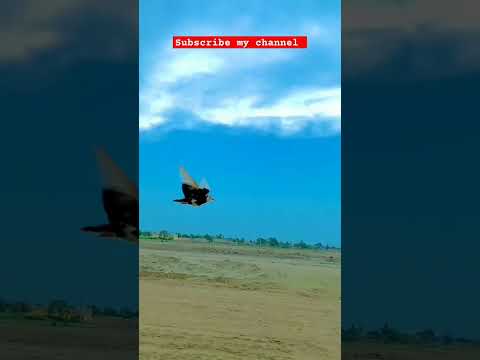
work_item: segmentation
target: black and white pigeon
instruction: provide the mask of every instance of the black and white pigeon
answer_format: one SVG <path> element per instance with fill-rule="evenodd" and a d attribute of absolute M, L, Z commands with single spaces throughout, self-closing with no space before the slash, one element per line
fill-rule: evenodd
<path fill-rule="evenodd" d="M 125 240 L 129 242 L 138 244 L 139 240 L 139 212 L 138 191 L 136 186 L 123 172 L 104 151 L 100 149 L 96 149 L 96 154 L 98 165 L 103 177 L 102 196 L 103 206 L 107 216 L 108 223 L 103 225 L 89 226 L 82 228 L 82 231 L 94 233 L 101 237 L 106 237 Z"/>
<path fill-rule="evenodd" d="M 210 195 L 210 190 L 208 185 L 205 180 L 203 185 L 199 186 L 193 179 L 186 171 L 183 167 L 180 167 L 180 173 L 182 180 L 182 190 L 184 195 L 184 199 L 179 199 L 173 200 L 182 204 L 196 207 L 201 206 L 215 200 Z"/>

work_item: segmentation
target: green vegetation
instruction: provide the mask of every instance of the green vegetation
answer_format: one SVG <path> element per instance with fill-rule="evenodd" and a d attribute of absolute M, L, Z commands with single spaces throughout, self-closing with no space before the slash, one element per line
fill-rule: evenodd
<path fill-rule="evenodd" d="M 175 239 L 175 236 L 166 231 L 161 231 L 159 232 L 140 232 L 140 238 L 147 239 L 163 241 L 170 241 Z"/>
<path fill-rule="evenodd" d="M 159 232 L 140 232 L 140 239 L 149 240 L 170 241 L 178 238 L 205 240 L 208 242 L 230 242 L 237 245 L 242 245 L 264 247 L 282 248 L 291 249 L 301 249 L 324 250 L 341 250 L 338 248 L 333 246 L 325 245 L 320 242 L 312 245 L 308 244 L 303 241 L 293 242 L 284 242 L 280 241 L 274 237 L 270 237 L 266 238 L 260 237 L 255 240 L 247 240 L 243 238 L 226 237 L 221 234 L 214 235 L 208 234 L 187 234 L 181 233 L 173 234 L 164 230 Z"/>
<path fill-rule="evenodd" d="M 349 329 L 342 329 L 342 342 L 370 342 L 392 344 L 420 344 L 443 345 L 447 345 L 464 343 L 476 343 L 478 342 L 460 337 L 455 337 L 448 335 L 439 336 L 431 329 L 427 329 L 411 333 L 402 332 L 393 328 L 387 322 L 383 327 L 377 330 L 366 330 L 359 326 L 352 325 Z"/>
<path fill-rule="evenodd" d="M 96 316 L 102 316 L 117 317 L 127 319 L 138 317 L 138 310 L 134 311 L 125 307 L 118 309 L 111 307 L 102 308 L 94 305 L 80 307 L 72 305 L 64 300 L 53 300 L 46 304 L 37 304 L 33 305 L 25 302 L 11 302 L 0 299 L 0 320 L 23 318 L 29 320 L 48 320 L 53 321 L 52 325 L 56 325 L 57 320 L 65 324 L 86 321 Z"/>

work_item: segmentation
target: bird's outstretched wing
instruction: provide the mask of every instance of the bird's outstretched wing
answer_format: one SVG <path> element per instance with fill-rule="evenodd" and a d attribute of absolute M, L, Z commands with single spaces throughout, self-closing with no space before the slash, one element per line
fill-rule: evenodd
<path fill-rule="evenodd" d="M 118 226 L 126 225 L 130 225 L 138 228 L 139 219 L 138 218 L 139 212 L 137 199 L 133 198 L 127 194 L 108 189 L 104 189 L 102 193 L 103 204 L 110 224 Z"/>
<path fill-rule="evenodd" d="M 203 178 L 200 184 L 200 187 L 204 189 L 206 189 L 210 191 L 210 187 L 206 179 L 204 178 Z"/>
<path fill-rule="evenodd" d="M 182 165 L 180 168 L 180 173 L 182 180 L 183 183 L 188 185 L 195 189 L 198 189 L 199 187 L 198 185 L 193 179 L 186 171 Z"/>
<path fill-rule="evenodd" d="M 138 200 L 138 191 L 136 186 L 126 175 L 114 162 L 104 150 L 97 148 L 96 153 L 98 164 L 102 175 L 103 181 L 103 185 L 105 189 L 110 189 L 115 190 L 118 192 L 126 194 L 130 197 Z"/>

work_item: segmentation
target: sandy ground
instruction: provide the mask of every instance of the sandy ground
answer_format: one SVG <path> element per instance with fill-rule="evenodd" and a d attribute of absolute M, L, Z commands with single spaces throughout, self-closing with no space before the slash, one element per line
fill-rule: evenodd
<path fill-rule="evenodd" d="M 183 239 L 169 244 L 142 243 L 140 254 L 141 271 L 140 280 L 140 360 L 195 359 L 199 360 L 232 359 L 295 359 L 304 360 L 340 359 L 340 256 L 338 252 L 322 252 L 274 249 L 259 249 L 218 244 L 197 244 Z"/>
<path fill-rule="evenodd" d="M 0 321 L 0 359 L 17 360 L 44 360 L 106 360 L 110 359 L 121 360 L 130 360 L 137 359 L 138 349 L 138 320 L 108 319 L 99 319 L 85 326 L 73 325 L 52 327 L 50 321 Z"/>

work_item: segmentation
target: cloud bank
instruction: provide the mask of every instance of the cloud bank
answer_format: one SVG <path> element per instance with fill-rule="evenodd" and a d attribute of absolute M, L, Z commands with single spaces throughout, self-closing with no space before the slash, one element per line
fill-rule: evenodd
<path fill-rule="evenodd" d="M 478 71 L 480 55 L 478 44 L 480 31 L 480 24 L 476 18 L 478 6 L 467 0 L 460 0 L 453 6 L 449 3 L 444 3 L 433 0 L 417 1 L 406 0 L 402 1 L 384 1 L 366 0 L 362 1 L 346 0 L 343 7 L 343 49 L 344 59 L 341 72 L 346 79 L 355 78 L 360 76 L 388 81 L 388 78 L 375 75 L 384 73 L 397 74 L 396 80 L 431 80 L 449 78 L 466 74 L 473 70 Z"/>
<path fill-rule="evenodd" d="M 163 39 L 162 46 L 148 55 L 155 59 L 148 69 L 141 69 L 144 73 L 140 88 L 139 128 L 142 134 L 153 130 L 192 129 L 210 126 L 256 130 L 289 136 L 313 129 L 315 135 L 339 134 L 340 130 L 341 106 L 341 94 L 339 76 L 331 74 L 336 70 L 339 74 L 339 60 L 333 67 L 329 64 L 322 68 L 321 58 L 335 57 L 339 51 L 340 43 L 337 31 L 312 22 L 291 32 L 309 36 L 309 49 L 268 50 L 244 49 L 171 49 L 171 38 Z M 199 35 L 198 30 L 185 33 Z M 220 34 L 214 31 L 200 33 Z"/>
<path fill-rule="evenodd" d="M 124 59 L 130 57 L 137 52 L 138 19 L 136 5 L 129 0 L 107 0 L 103 1 L 85 0 L 51 0 L 47 1 L 25 0 L 5 0 L 2 4 L 2 11 L 0 15 L 0 64 L 15 64 L 31 61 L 36 57 L 49 52 L 65 50 L 66 54 L 61 54 L 61 59 L 65 61 L 75 61 L 85 59 L 97 59 L 101 57 L 111 59 Z"/>

